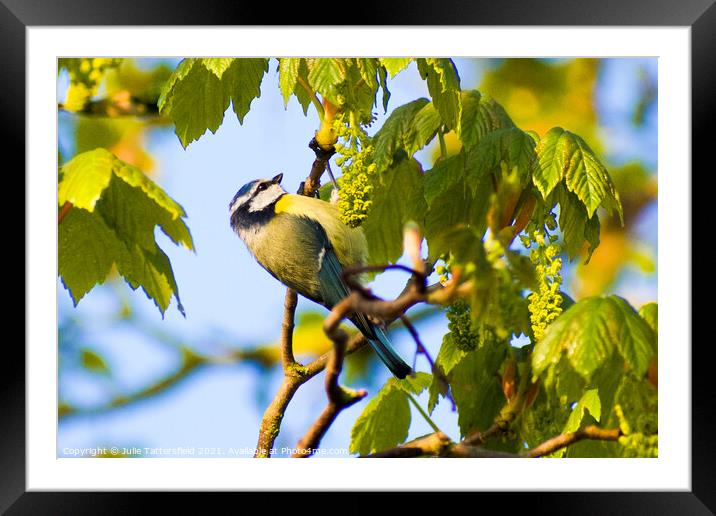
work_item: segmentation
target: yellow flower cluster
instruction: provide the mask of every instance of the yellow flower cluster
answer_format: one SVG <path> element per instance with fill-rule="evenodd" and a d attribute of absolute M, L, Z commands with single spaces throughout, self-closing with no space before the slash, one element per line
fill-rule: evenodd
<path fill-rule="evenodd" d="M 351 227 L 358 227 L 365 220 L 372 205 L 371 195 L 377 167 L 373 162 L 373 148 L 370 144 L 370 139 L 365 132 L 356 121 L 355 116 L 351 113 L 345 122 L 345 115 L 336 117 L 335 128 L 340 142 L 335 147 L 339 155 L 336 159 L 336 164 L 342 168 L 342 174 L 338 181 L 340 187 L 337 204 L 342 222 Z"/>
<path fill-rule="evenodd" d="M 534 263 L 538 282 L 538 290 L 529 295 L 528 299 L 529 303 L 530 319 L 534 336 L 537 341 L 541 340 L 547 328 L 562 312 L 562 298 L 560 292 L 562 280 L 561 274 L 562 260 L 558 255 L 561 249 L 557 244 L 553 243 L 551 238 L 545 239 L 544 231 L 539 229 L 531 234 L 532 240 L 539 245 L 530 253 L 530 259 Z"/>
<path fill-rule="evenodd" d="M 630 424 L 626 419 L 621 405 L 617 404 L 614 408 L 619 424 L 620 429 L 623 434 L 618 441 L 624 448 L 624 457 L 647 458 L 654 458 L 658 457 L 658 434 L 646 434 L 642 432 L 633 432 Z"/>

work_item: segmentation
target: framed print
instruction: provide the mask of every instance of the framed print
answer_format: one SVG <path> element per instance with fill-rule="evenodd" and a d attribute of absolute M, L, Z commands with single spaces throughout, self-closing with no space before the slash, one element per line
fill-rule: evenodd
<path fill-rule="evenodd" d="M 660 4 L 523 8 L 450 6 L 383 13 L 380 26 L 363 19 L 365 9 L 339 26 L 258 26 L 264 10 L 163 4 L 111 10 L 109 5 L 45 5 L 6 1 L 1 7 L 7 76 L 2 94 L 8 149 L 26 148 L 26 350 L 8 347 L 15 373 L 3 377 L 8 417 L 4 417 L 2 507 L 11 513 L 80 512 L 111 503 L 125 513 L 141 507 L 127 491 L 526 491 L 568 514 L 593 503 L 594 511 L 707 513 L 714 510 L 711 403 L 704 346 L 692 342 L 691 169 L 706 153 L 714 84 L 711 55 L 716 8 L 707 1 L 689 3 L 676 12 Z"/>

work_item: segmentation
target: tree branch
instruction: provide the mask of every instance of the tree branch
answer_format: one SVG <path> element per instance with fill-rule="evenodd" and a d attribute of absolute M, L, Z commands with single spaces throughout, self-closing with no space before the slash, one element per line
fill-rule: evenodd
<path fill-rule="evenodd" d="M 277 393 L 265 411 L 261 423 L 254 458 L 267 458 L 271 456 L 274 442 L 279 433 L 282 420 L 289 403 L 300 386 L 326 367 L 328 360 L 328 354 L 323 355 L 307 366 L 303 366 L 296 361 L 293 352 L 293 332 L 295 325 L 294 319 L 297 301 L 297 294 L 291 289 L 287 289 L 284 304 L 281 343 L 284 379 Z M 299 188 L 297 194 L 312 197 L 316 194 L 320 185 L 320 177 L 325 170 L 328 161 L 336 150 L 322 150 L 314 136 L 309 143 L 309 147 L 313 150 L 316 156 L 309 175 Z M 317 109 L 323 119 L 323 107 L 318 103 Z M 306 83 L 301 85 L 311 92 Z M 344 353 L 353 351 L 344 347 Z M 361 346 L 356 345 L 353 350 Z"/>
<path fill-rule="evenodd" d="M 424 457 L 471 458 L 536 458 L 553 453 L 558 450 L 585 439 L 615 441 L 622 435 L 620 428 L 610 429 L 604 429 L 594 426 L 589 426 L 579 431 L 562 434 L 548 440 L 525 453 L 517 454 L 486 449 L 475 445 L 478 441 L 474 436 L 459 443 L 453 443 L 443 432 L 436 432 L 404 444 L 400 446 L 365 456 L 365 458 L 391 458 Z M 500 430 L 496 426 L 483 433 L 483 442 L 487 440 L 488 434 L 494 435 Z"/>
<path fill-rule="evenodd" d="M 333 353 L 327 352 L 305 366 L 296 363 L 293 367 L 284 370 L 284 380 L 278 392 L 264 413 L 260 428 L 258 441 L 254 457 L 270 457 L 274 442 L 279 433 L 282 420 L 285 411 L 297 390 L 302 385 L 325 369 Z M 345 355 L 350 354 L 362 348 L 366 343 L 365 337 L 361 334 L 356 334 L 346 346 Z"/>
<path fill-rule="evenodd" d="M 293 353 L 293 333 L 295 325 L 294 321 L 297 304 L 297 295 L 295 291 L 289 288 L 286 291 L 284 306 L 284 315 L 282 324 L 281 343 L 282 362 L 284 370 L 290 369 L 297 364 Z"/>
<path fill-rule="evenodd" d="M 320 178 L 326 169 L 328 162 L 335 152 L 335 150 L 332 146 L 328 151 L 322 149 L 314 137 L 310 141 L 308 146 L 313 150 L 316 156 L 311 168 L 309 175 L 303 183 L 298 193 L 307 196 L 314 197 L 321 185 Z"/>
<path fill-rule="evenodd" d="M 318 418 L 303 437 L 299 441 L 292 456 L 298 458 L 310 457 L 317 448 L 322 438 L 339 413 L 344 409 L 352 405 L 367 395 L 367 391 L 363 390 L 356 391 L 339 386 L 338 380 L 342 367 L 348 341 L 348 334 L 337 326 L 341 323 L 339 318 L 331 332 L 334 344 L 334 352 L 330 355 L 326 370 L 326 376 L 325 385 L 328 398 L 328 404 Z"/>
<path fill-rule="evenodd" d="M 539 457 L 553 453 L 558 450 L 585 439 L 611 441 L 617 441 L 622 434 L 620 428 L 608 429 L 603 429 L 593 425 L 590 425 L 579 431 L 562 434 L 550 439 L 530 450 L 525 455 L 528 457 Z"/>
<path fill-rule="evenodd" d="M 365 458 L 402 458 L 425 457 L 464 458 L 517 458 L 521 456 L 509 453 L 486 449 L 461 443 L 453 443 L 448 436 L 441 432 L 436 432 L 420 438 L 400 446 L 365 456 Z"/>

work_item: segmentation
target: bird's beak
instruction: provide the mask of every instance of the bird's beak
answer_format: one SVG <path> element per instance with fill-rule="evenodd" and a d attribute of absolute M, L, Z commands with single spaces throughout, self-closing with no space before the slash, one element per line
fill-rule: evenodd
<path fill-rule="evenodd" d="M 272 178 L 272 182 L 276 184 L 280 184 L 283 177 L 283 173 L 280 173 L 278 174 Z"/>

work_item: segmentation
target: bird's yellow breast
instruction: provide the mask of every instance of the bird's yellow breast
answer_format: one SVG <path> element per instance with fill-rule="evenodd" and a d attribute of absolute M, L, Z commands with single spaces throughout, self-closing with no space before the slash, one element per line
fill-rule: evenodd
<path fill-rule="evenodd" d="M 351 228 L 347 226 L 340 220 L 337 206 L 315 198 L 292 194 L 284 194 L 275 205 L 275 212 L 278 217 L 284 214 L 309 218 L 316 221 L 323 227 L 340 263 L 345 267 L 367 263 L 368 258 L 367 243 L 361 228 Z"/>

